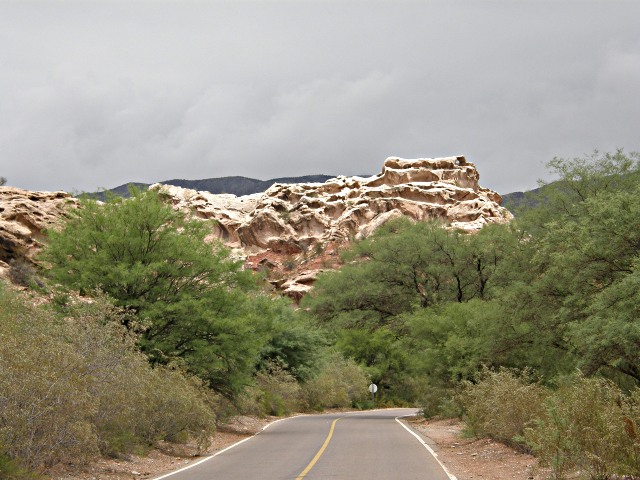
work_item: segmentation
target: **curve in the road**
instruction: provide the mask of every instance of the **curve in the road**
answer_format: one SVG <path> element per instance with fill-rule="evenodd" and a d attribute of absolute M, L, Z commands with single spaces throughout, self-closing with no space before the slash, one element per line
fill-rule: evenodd
<path fill-rule="evenodd" d="M 369 478 L 373 475 L 382 478 L 425 478 L 457 480 L 438 459 L 436 454 L 422 438 L 398 419 L 416 413 L 408 409 L 388 409 L 375 411 L 346 413 L 339 416 L 334 414 L 303 416 L 280 420 L 267 425 L 263 431 L 275 424 L 280 424 L 275 431 L 266 434 L 271 439 L 265 445 L 262 435 L 246 438 L 212 455 L 181 469 L 165 474 L 154 479 L 201 480 L 213 478 L 235 479 L 260 478 L 307 480 L 329 478 Z M 377 425 L 386 418 L 398 423 L 417 440 L 429 452 L 424 457 L 418 454 L 419 445 L 412 447 L 409 439 L 403 441 L 401 431 L 385 430 L 385 435 L 379 435 Z M 409 456 L 404 460 L 389 451 L 394 448 L 401 448 L 402 453 Z M 232 449 L 231 452 L 212 464 L 202 464 Z M 343 427 L 335 428 L 339 420 L 346 422 Z M 293 444 L 290 439 L 293 432 L 297 435 Z M 300 465 L 297 476 L 294 469 L 296 463 Z M 305 464 L 299 461 L 304 459 L 306 451 L 308 455 Z M 329 430 L 322 434 L 322 424 Z M 260 451 L 256 450 L 257 445 L 264 445 Z M 381 457 L 386 457 L 385 463 L 380 463 Z M 239 450 L 235 449 L 246 442 Z M 285 424 L 279 422 L 289 420 Z"/>
<path fill-rule="evenodd" d="M 336 423 L 343 417 L 341 417 L 334 420 L 331 425 L 330 430 L 325 441 L 320 449 L 311 461 L 299 475 L 295 480 L 302 480 L 306 476 L 316 463 L 322 455 L 326 449 L 333 435 Z"/>
<path fill-rule="evenodd" d="M 396 421 L 406 430 L 419 441 L 436 460 L 450 479 L 453 480 L 458 480 L 445 466 L 438 458 L 437 454 L 419 435 L 405 424 L 399 420 L 404 417 L 396 417 Z"/>

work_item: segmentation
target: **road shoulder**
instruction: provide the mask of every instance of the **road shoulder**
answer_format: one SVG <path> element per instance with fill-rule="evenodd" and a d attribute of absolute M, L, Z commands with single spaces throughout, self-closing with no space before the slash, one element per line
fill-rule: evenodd
<path fill-rule="evenodd" d="M 436 420 L 429 420 L 419 419 L 405 419 L 408 425 L 412 427 L 436 453 L 440 461 L 458 480 L 479 479 L 504 480 L 543 480 L 548 478 L 549 471 L 538 467 L 536 458 L 530 455 L 521 453 L 503 444 L 487 439 L 468 438 L 464 435 L 462 422 L 456 419 Z"/>

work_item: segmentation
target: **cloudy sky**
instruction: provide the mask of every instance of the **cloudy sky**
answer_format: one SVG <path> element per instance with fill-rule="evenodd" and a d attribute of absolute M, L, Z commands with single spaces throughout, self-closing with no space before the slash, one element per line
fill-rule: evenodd
<path fill-rule="evenodd" d="M 386 157 L 420 158 L 463 154 L 478 167 L 482 185 L 503 193 L 534 188 L 538 178 L 548 178 L 544 164 L 555 156 L 571 157 L 623 147 L 627 151 L 640 151 L 640 0 L 566 1 L 562 0 L 332 1 L 293 0 L 227 1 L 156 0 L 152 1 L 4 1 L 0 1 L 0 173 L 13 186 L 34 190 L 92 191 L 134 181 L 151 182 L 177 178 L 195 179 L 239 175 L 262 179 L 310 174 L 378 174 Z"/>

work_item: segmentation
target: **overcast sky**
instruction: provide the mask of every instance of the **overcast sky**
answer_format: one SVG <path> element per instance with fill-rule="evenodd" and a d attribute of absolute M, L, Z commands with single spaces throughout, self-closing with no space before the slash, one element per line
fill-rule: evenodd
<path fill-rule="evenodd" d="M 623 147 L 627 151 L 640 151 L 640 0 L 565 1 L 561 0 L 461 1 L 183 1 L 20 1 L 0 1 L 0 173 L 10 185 L 33 190 L 95 191 L 132 181 L 153 182 L 176 178 L 195 179 L 239 175 L 262 179 L 310 174 L 350 175 L 379 173 L 385 157 L 423 158 L 463 154 L 478 167 L 482 185 L 502 193 L 534 188 L 538 178 L 548 178 L 544 164 L 555 156 L 571 157 Z"/>

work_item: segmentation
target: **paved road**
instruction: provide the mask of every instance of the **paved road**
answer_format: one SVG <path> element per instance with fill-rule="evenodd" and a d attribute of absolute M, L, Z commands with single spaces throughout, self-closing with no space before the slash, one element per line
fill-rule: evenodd
<path fill-rule="evenodd" d="M 396 417 L 415 413 L 415 409 L 392 409 L 338 414 L 300 416 L 274 423 L 259 434 L 238 445 L 187 469 L 156 478 L 171 480 L 307 480 L 333 479 L 364 480 L 451 480 L 439 463 L 418 438 L 411 434 L 401 423 L 396 421 Z"/>

